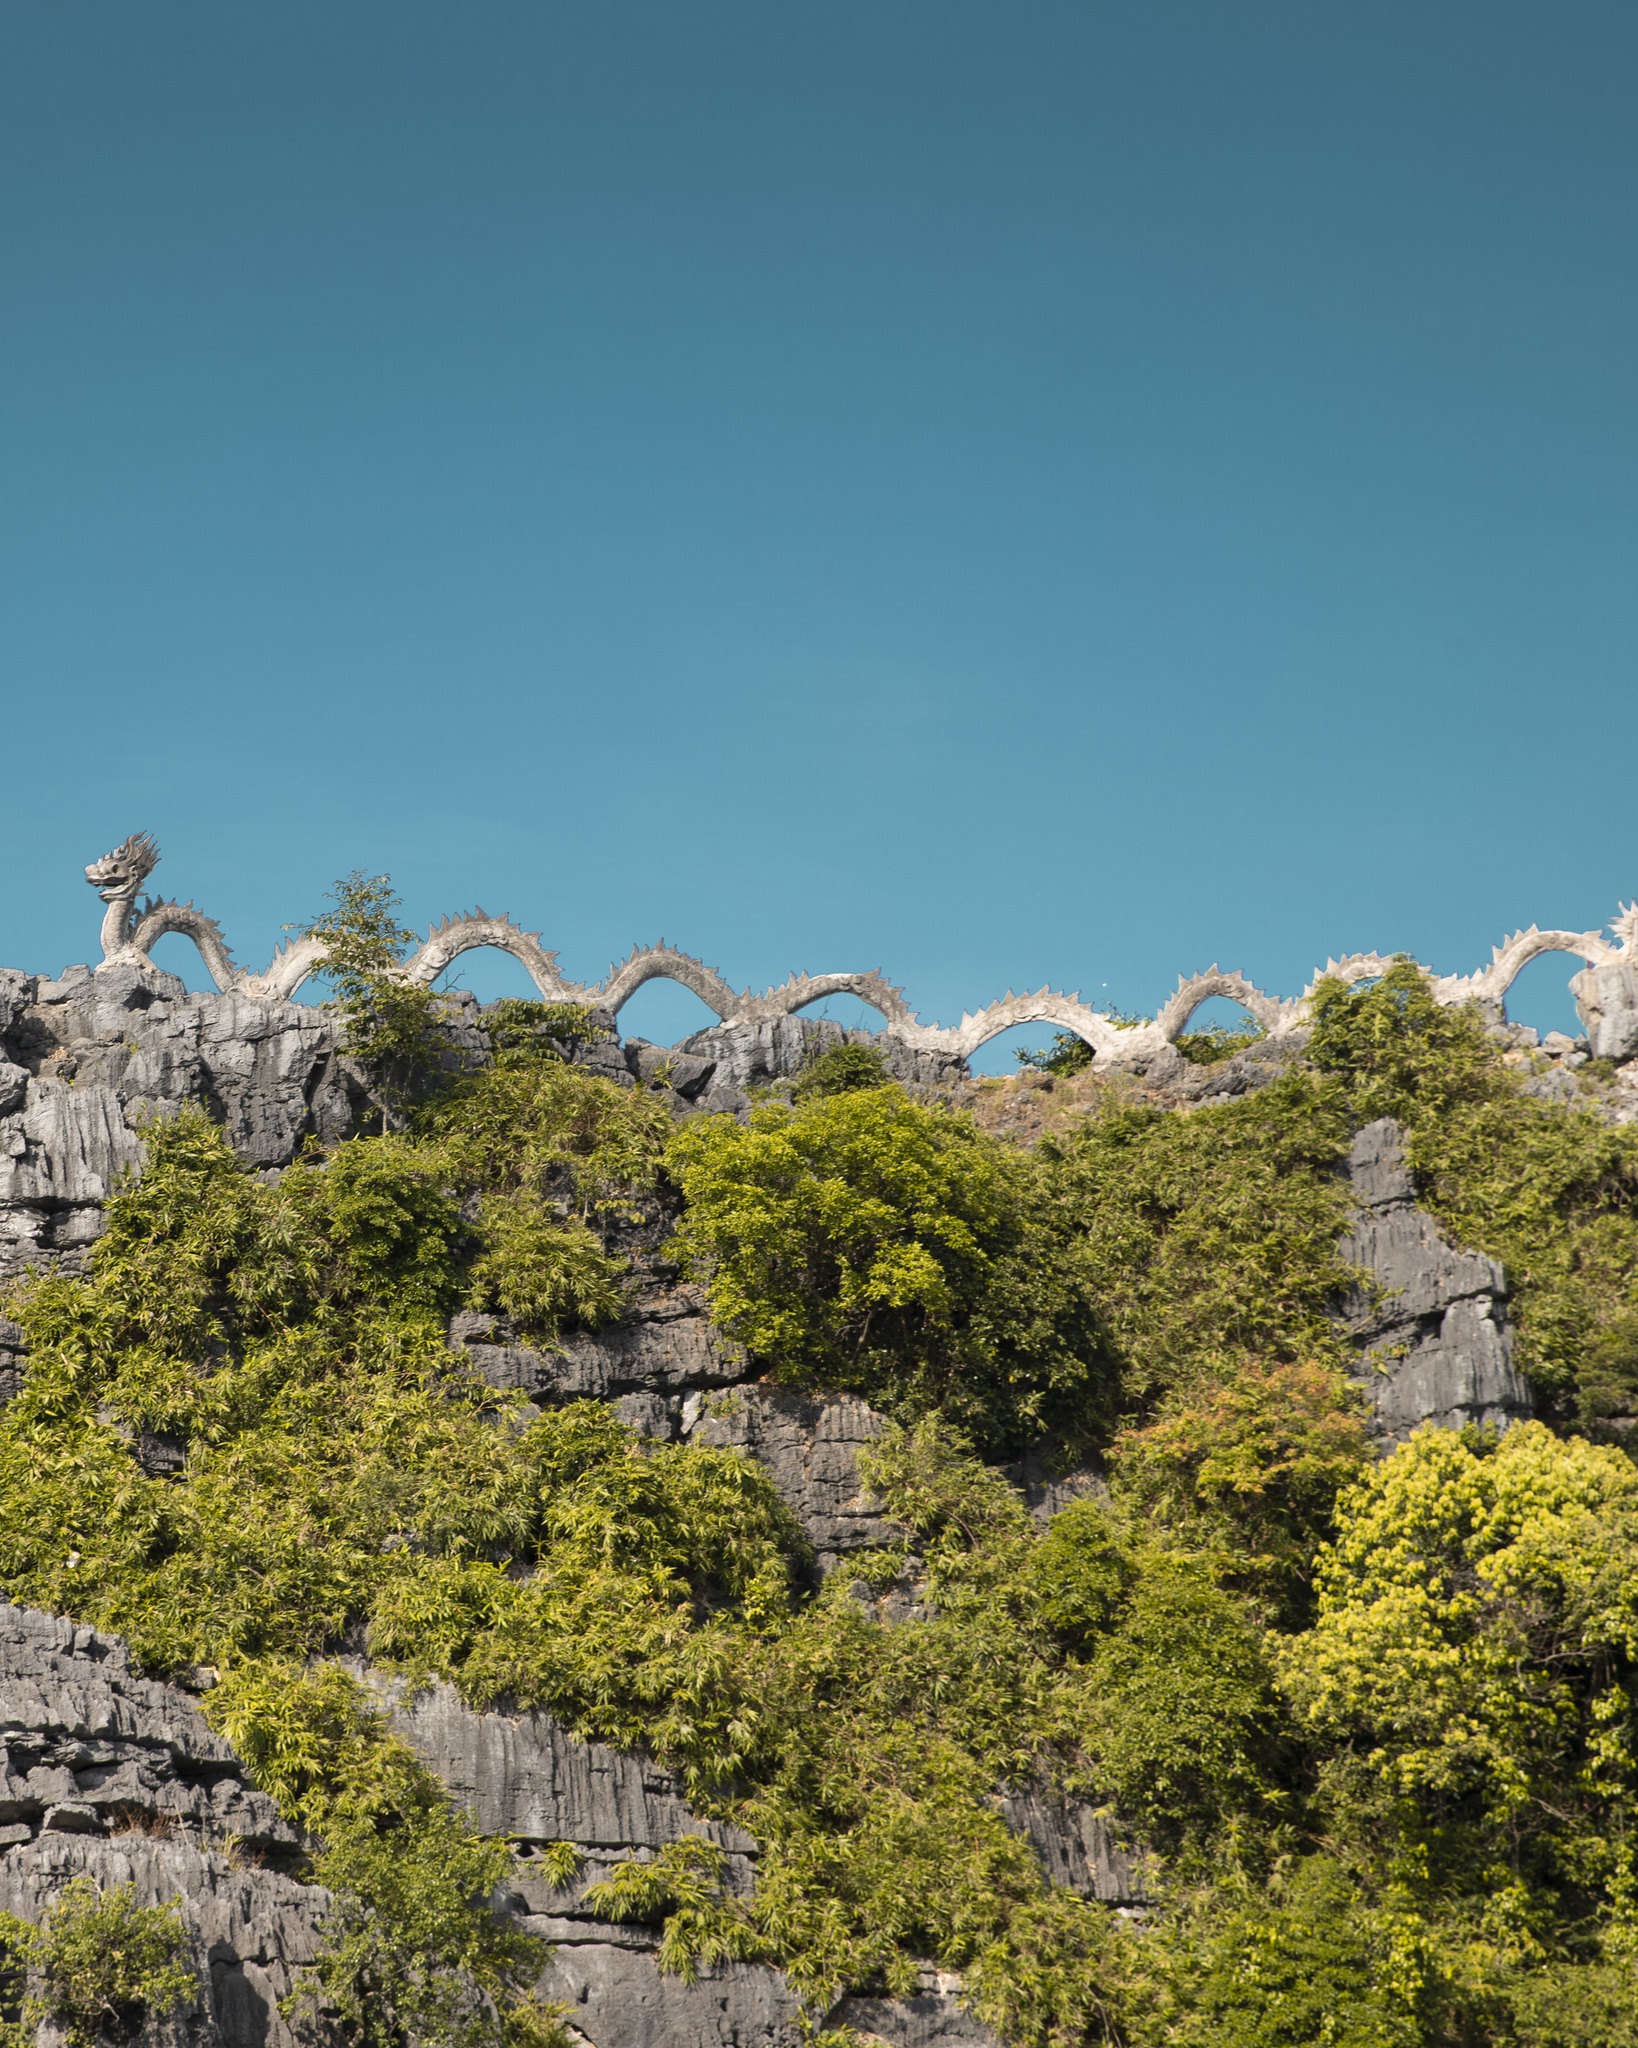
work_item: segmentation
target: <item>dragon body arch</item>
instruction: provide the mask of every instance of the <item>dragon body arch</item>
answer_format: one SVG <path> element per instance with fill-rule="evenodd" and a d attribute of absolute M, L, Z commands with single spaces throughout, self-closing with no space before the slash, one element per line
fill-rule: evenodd
<path fill-rule="evenodd" d="M 1151 1020 L 1128 1023 L 1045 987 L 1031 994 L 1008 994 L 950 1027 L 922 1024 L 901 991 L 879 972 L 793 973 L 785 983 L 760 993 L 739 992 L 705 963 L 665 943 L 636 949 L 598 984 L 578 984 L 561 975 L 555 953 L 508 916 L 494 917 L 481 909 L 441 920 L 397 972 L 428 986 L 465 951 L 492 946 L 519 960 L 545 1001 L 582 1003 L 614 1015 L 648 981 L 665 977 L 689 989 L 724 1023 L 749 1023 L 789 1016 L 828 996 L 851 993 L 880 1012 L 885 1036 L 914 1050 L 969 1057 L 988 1041 L 1018 1024 L 1043 1023 L 1082 1040 L 1102 1067 L 1140 1067 L 1183 1034 L 1196 1008 L 1214 995 L 1240 1003 L 1271 1038 L 1305 1026 L 1316 986 L 1325 977 L 1353 984 L 1385 974 L 1395 961 L 1376 952 L 1329 960 L 1297 998 L 1271 997 L 1239 972 L 1217 967 L 1184 979 Z M 104 903 L 101 968 L 149 964 L 150 947 L 173 931 L 192 938 L 217 989 L 265 1001 L 287 1001 L 324 963 L 323 942 L 304 935 L 281 946 L 261 974 L 237 968 L 218 924 L 189 902 L 139 900 L 138 891 L 161 857 L 153 837 L 139 832 L 85 869 Z M 1475 1001 L 1491 1020 L 1504 1020 L 1506 992 L 1527 963 L 1546 952 L 1568 952 L 1586 964 L 1569 983 L 1595 1052 L 1623 1058 L 1638 1052 L 1638 905 L 1621 905 L 1610 935 L 1530 927 L 1503 940 L 1485 968 L 1466 976 L 1440 976 L 1421 968 L 1438 1002 L 1451 1006 Z"/>

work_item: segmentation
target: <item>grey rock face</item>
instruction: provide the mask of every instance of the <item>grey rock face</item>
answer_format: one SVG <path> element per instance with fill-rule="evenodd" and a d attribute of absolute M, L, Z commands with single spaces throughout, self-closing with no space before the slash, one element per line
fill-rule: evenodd
<path fill-rule="evenodd" d="M 1107 1502 L 1110 1494 L 1101 1468 L 1092 1464 L 1080 1464 L 1062 1470 L 1053 1442 L 1047 1441 L 1035 1446 L 1006 1470 L 1006 1477 L 1022 1492 L 1025 1505 L 1034 1521 L 1044 1529 L 1062 1510 L 1089 1499 Z"/>
<path fill-rule="evenodd" d="M 1622 1061 L 1638 1055 L 1638 969 L 1630 959 L 1587 968 L 1573 977 L 1570 986 L 1587 1033 L 1592 1057 Z"/>
<path fill-rule="evenodd" d="M 16 969 L 0 969 L 0 1044 L 4 1043 L 36 999 L 40 984 L 39 977 L 24 974 Z"/>
<path fill-rule="evenodd" d="M 686 1986 L 679 1977 L 662 1974 L 648 1955 L 612 1943 L 561 1941 L 538 1986 L 543 1996 L 568 2003 L 568 2020 L 594 2048 L 798 2048 L 798 2006 L 778 1972 L 753 1965 L 727 1965 Z"/>
<path fill-rule="evenodd" d="M 642 1288 L 616 1321 L 597 1330 L 565 1333 L 554 1352 L 541 1352 L 516 1341 L 501 1319 L 468 1313 L 454 1318 L 450 1333 L 490 1385 L 523 1391 L 530 1399 L 543 1403 L 576 1399 L 610 1399 L 629 1393 L 675 1394 L 690 1388 L 730 1386 L 751 1370 L 742 1352 L 712 1327 L 703 1290 L 687 1284 L 661 1284 Z"/>
<path fill-rule="evenodd" d="M 1026 1786 L 1002 1795 L 999 1808 L 1008 1825 L 1031 1842 L 1050 1881 L 1106 1903 L 1129 1906 L 1141 1905 L 1152 1895 L 1154 1872 L 1151 1860 L 1140 1850 L 1122 1844 L 1104 1816 L 1084 1803 L 1067 1801 L 1042 1786 Z"/>
<path fill-rule="evenodd" d="M 546 1713 L 478 1712 L 466 1706 L 450 1686 L 439 1683 L 414 1694 L 377 1676 L 392 1722 L 487 1832 L 532 1845 L 570 1840 L 609 1864 L 691 1835 L 715 1842 L 730 1854 L 730 1868 L 747 1887 L 756 1845 L 742 1830 L 701 1819 L 687 1806 L 676 1780 L 651 1762 L 572 1737 Z M 534 1911 L 568 1911 L 563 1892 L 553 1892 L 533 1903 Z"/>
<path fill-rule="evenodd" d="M 241 1158 L 260 1167 L 287 1165 L 308 1133 L 335 1138 L 351 1128 L 358 1098 L 336 1051 L 334 1021 L 319 1009 L 228 994 L 189 995 L 181 981 L 153 967 L 114 966 L 95 974 L 71 970 L 55 983 L 10 974 L 0 979 L 0 1241 L 0 1278 L 33 1263 L 73 1265 L 102 1228 L 100 1209 L 123 1172 L 141 1159 L 138 1127 L 146 1116 L 172 1114 L 183 1102 L 202 1102 L 223 1124 Z"/>
<path fill-rule="evenodd" d="M 600 1921 L 583 1908 L 584 1892 L 625 1858 L 645 1859 L 669 1842 L 693 1835 L 725 1848 L 729 1889 L 748 1894 L 754 1881 L 756 1843 L 738 1828 L 707 1821 L 689 1809 L 674 1778 L 647 1761 L 572 1738 L 546 1714 L 475 1713 L 445 1684 L 414 1695 L 375 1675 L 395 1725 L 485 1830 L 514 1841 L 513 1909 L 525 1927 L 556 1947 L 539 1985 L 542 1995 L 568 2003 L 570 2023 L 596 2048 L 796 2048 L 799 2007 L 780 1972 L 760 1966 L 732 1965 L 707 1973 L 691 1986 L 658 1970 L 655 1929 Z M 952 2048 L 995 2048 L 994 2037 L 959 2010 L 952 1979 L 930 1979 L 922 1994 L 908 2001 L 847 1999 L 829 2016 L 910 2048 L 937 2042 Z M 582 1871 L 568 1887 L 554 1888 L 536 1873 L 543 1844 L 570 1840 L 582 1849 Z M 1111 1844 L 1101 1868 L 1107 1874 L 1127 1867 Z"/>
<path fill-rule="evenodd" d="M 181 1691 L 136 1673 L 123 1643 L 35 1610 L 0 1603 L 0 1737 L 6 1752 L 0 1779 L 0 1821 L 50 1829 L 55 1809 L 83 1810 L 92 1832 L 140 1825 L 183 1830 L 213 1846 L 235 1841 L 262 1849 L 293 1848 L 296 1839 L 269 1799 L 249 1788 L 232 1749 L 209 1729 L 195 1704 Z"/>
<path fill-rule="evenodd" d="M 960 2007 L 957 1979 L 931 1970 L 925 1972 L 923 1989 L 904 2001 L 850 1996 L 840 2002 L 830 2017 L 832 2024 L 851 2026 L 869 2041 L 886 2044 L 886 2048 L 999 2048 L 998 2037 Z"/>
<path fill-rule="evenodd" d="M 1513 1365 L 1513 1333 L 1507 1319 L 1505 1280 L 1499 1264 L 1482 1254 L 1452 1249 L 1431 1217 L 1416 1206 L 1414 1185 L 1405 1163 L 1403 1130 L 1392 1119 L 1380 1119 L 1357 1133 L 1349 1158 L 1348 1173 L 1359 1207 L 1355 1223 L 1338 1246 L 1343 1259 L 1367 1268 L 1384 1297 L 1374 1302 L 1367 1290 L 1357 1290 L 1343 1303 L 1343 1313 L 1364 1359 L 1366 1389 L 1374 1406 L 1377 1431 L 1390 1442 L 1401 1440 L 1424 1421 L 1455 1429 L 1469 1423 L 1503 1427 L 1532 1413 L 1529 1389 Z"/>
<path fill-rule="evenodd" d="M 316 1951 L 329 1894 L 264 1865 L 293 1849 L 294 1837 L 269 1800 L 249 1786 L 231 1749 L 211 1732 L 188 1695 L 136 1673 L 120 1642 L 36 1611 L 0 1604 L 0 1741 L 5 1755 L 0 1800 L 0 1909 L 37 1922 L 72 1878 L 85 1874 L 105 1888 L 131 1881 L 142 1904 L 180 1898 L 201 1984 L 197 2003 L 169 2032 L 206 2048 L 285 2048 L 295 2040 L 276 2010 Z"/>
<path fill-rule="evenodd" d="M 700 1108 L 711 1111 L 737 1111 L 749 1106 L 750 1091 L 795 1076 L 816 1055 L 846 1042 L 876 1047 L 892 1077 L 912 1086 L 945 1087 L 966 1076 L 965 1060 L 958 1053 L 915 1048 L 890 1035 L 848 1030 L 827 1019 L 792 1015 L 759 1017 L 712 1026 L 685 1039 L 675 1052 L 710 1064 L 709 1080 L 695 1091 Z"/>
<path fill-rule="evenodd" d="M 329 1894 L 274 1871 L 239 1867 L 217 1852 L 201 1850 L 185 1838 L 157 1839 L 130 1832 L 109 1838 L 53 1832 L 0 1854 L 0 1909 L 37 1922 L 73 1879 L 87 1876 L 103 1890 L 131 1882 L 139 1905 L 151 1906 L 179 1899 L 200 1989 L 193 2006 L 159 2029 L 161 2038 L 194 2048 L 295 2048 L 302 2035 L 281 2019 L 278 2008 L 317 1953 Z"/>
<path fill-rule="evenodd" d="M 806 1396 L 751 1383 L 719 1395 L 691 1395 L 683 1404 L 681 1432 L 688 1441 L 741 1449 L 765 1466 L 783 1500 L 796 1516 L 815 1551 L 818 1570 L 826 1573 L 848 1552 L 887 1545 L 905 1533 L 889 1521 L 861 1483 L 857 1462 L 857 1450 L 880 1436 L 886 1424 L 866 1403 L 851 1396 Z"/>
<path fill-rule="evenodd" d="M 27 1354 L 27 1339 L 20 1325 L 0 1317 L 0 1407 L 12 1399 L 21 1389 Z"/>
<path fill-rule="evenodd" d="M 658 1971 L 655 1929 L 601 1921 L 584 1909 L 584 1894 L 624 1859 L 646 1859 L 670 1842 L 696 1835 L 726 1850 L 728 1887 L 745 1894 L 751 1891 L 756 1845 L 742 1830 L 706 1820 L 690 1811 L 674 1778 L 649 1761 L 574 1739 L 545 1713 L 474 1712 L 441 1683 L 414 1695 L 376 1677 L 394 1724 L 486 1831 L 512 1839 L 515 1859 L 511 1905 L 524 1926 L 557 1946 L 539 1986 L 544 1996 L 569 2002 L 571 2022 L 598 2048 L 795 2048 L 797 2006 L 779 1972 L 739 1965 L 711 1973 L 692 1986 Z M 543 1844 L 571 1840 L 582 1850 L 582 1870 L 567 1887 L 554 1887 L 538 1874 Z"/>
<path fill-rule="evenodd" d="M 1198 1065 L 1188 1060 L 1171 1045 L 1164 1045 L 1143 1059 L 1139 1067 L 1147 1084 L 1177 1105 L 1212 1106 L 1241 1097 L 1271 1083 L 1302 1060 L 1311 1033 L 1300 1027 L 1257 1041 L 1226 1059 L 1207 1065 Z"/>

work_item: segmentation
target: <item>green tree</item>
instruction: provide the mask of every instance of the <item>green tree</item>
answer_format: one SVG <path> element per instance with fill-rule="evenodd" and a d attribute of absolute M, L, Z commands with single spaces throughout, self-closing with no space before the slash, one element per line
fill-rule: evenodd
<path fill-rule="evenodd" d="M 343 1049 L 369 1077 L 382 1108 L 384 1128 L 435 1071 L 447 1049 L 436 996 L 429 987 L 404 975 L 401 962 L 418 935 L 398 922 L 399 899 L 388 877 L 354 870 L 327 891 L 332 907 L 300 932 L 324 947 L 319 966 L 331 984 L 344 1024 Z"/>
<path fill-rule="evenodd" d="M 1123 1506 L 1144 1521 L 1160 1523 L 1191 1547 L 1225 1552 L 1237 1583 L 1262 1598 L 1287 1627 L 1311 1619 L 1313 1558 L 1332 1531 L 1337 1497 L 1372 1463 L 1373 1449 L 1358 1391 L 1333 1364 L 1306 1363 L 1242 1367 L 1219 1383 L 1174 1396 L 1147 1425 L 1123 1431 L 1112 1448 L 1113 1483 Z"/>
<path fill-rule="evenodd" d="M 879 1047 L 849 1042 L 829 1047 L 810 1059 L 796 1079 L 792 1092 L 795 1100 L 801 1102 L 811 1098 L 885 1086 L 892 1082 Z"/>
<path fill-rule="evenodd" d="M 1076 1281 L 1095 1311 L 1121 1369 L 1126 1411 L 1143 1414 L 1170 1391 L 1217 1384 L 1239 1368 L 1314 1361 L 1341 1366 L 1346 1351 L 1329 1311 L 1353 1276 L 1335 1249 L 1351 1209 L 1338 1169 L 1351 1135 L 1345 1106 L 1307 1076 L 1295 1073 L 1232 1103 L 1182 1114 L 1118 1101 L 1105 1102 L 1075 1130 L 1041 1140 L 1034 1165 L 1041 1214 L 1048 1216 Z"/>
<path fill-rule="evenodd" d="M 1476 1898 L 1488 1936 L 1506 1953 L 1529 1958 L 1554 1942 L 1553 1923 L 1630 1915 L 1638 1774 L 1634 1732 L 1638 1692 L 1638 1470 L 1620 1453 L 1524 1423 L 1495 1441 L 1425 1427 L 1342 1496 L 1336 1542 L 1320 1553 L 1318 1623 L 1278 1647 L 1282 1683 L 1300 1728 L 1323 1754 L 1339 1826 L 1369 1825 L 1396 1876 L 1414 1895 Z"/>
<path fill-rule="evenodd" d="M 1033 1204 L 1030 1169 L 1018 1153 L 983 1136 L 966 1116 L 913 1101 L 897 1086 L 871 1086 L 754 1110 L 747 1128 L 729 1117 L 697 1118 L 679 1127 L 668 1146 L 667 1165 L 687 1204 L 673 1245 L 689 1270 L 707 1281 L 717 1320 L 789 1384 L 855 1389 L 905 1421 L 938 1410 L 988 1448 L 1019 1447 L 1029 1436 L 1054 1425 L 1083 1432 L 1111 1395 L 1099 1331 L 1048 1215 Z"/>

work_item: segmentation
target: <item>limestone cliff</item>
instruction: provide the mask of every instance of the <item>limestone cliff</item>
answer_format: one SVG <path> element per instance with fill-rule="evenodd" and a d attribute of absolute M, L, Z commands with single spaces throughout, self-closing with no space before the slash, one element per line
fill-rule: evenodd
<path fill-rule="evenodd" d="M 45 1616 L 0 1608 L 0 1704 L 7 1772 L 0 1815 L 0 1906 L 35 1919 L 72 1874 L 136 1883 L 143 1898 L 182 1897 L 202 1986 L 187 2038 L 257 2048 L 290 2038 L 276 2008 L 315 1947 L 327 1898 L 278 1868 L 295 1842 L 184 1693 L 140 1676 L 118 1643 Z M 288 1165 L 308 1135 L 336 1140 L 353 1128 L 365 1101 L 325 1011 L 239 990 L 197 996 L 144 960 L 44 980 L 0 973 L 0 1277 L 35 1263 L 77 1265 L 100 1228 L 101 1206 L 121 1173 L 139 1160 L 142 1120 L 191 1100 L 221 1119 L 244 1161 L 266 1171 Z M 781 2048 L 795 2041 L 795 2005 L 777 1971 L 734 1965 L 688 1986 L 657 1971 L 647 1931 L 600 1922 L 580 1908 L 585 1889 L 618 1861 L 691 1833 L 719 1840 L 737 1886 L 754 1882 L 757 1843 L 692 1814 L 675 1782 L 643 1760 L 577 1741 L 543 1714 L 476 1713 L 441 1686 L 416 1696 L 383 1689 L 396 1725 L 486 1828 L 517 1844 L 510 1910 L 557 1945 L 544 1984 L 595 2048 Z M 648 1437 L 736 1447 L 762 1462 L 806 1531 L 819 1573 L 896 1535 L 862 1485 L 855 1454 L 883 1425 L 861 1400 L 776 1389 L 712 1326 L 703 1296 L 664 1263 L 661 1220 L 634 1238 L 633 1287 L 620 1319 L 547 1355 L 495 1316 L 457 1315 L 449 1335 L 490 1383 L 542 1404 L 587 1397 L 614 1401 L 626 1422 Z M 1514 1369 L 1502 1274 L 1493 1261 L 1449 1246 L 1416 1202 L 1395 1126 L 1361 1131 L 1347 1166 L 1359 1211 L 1343 1253 L 1375 1278 L 1340 1305 L 1386 1440 L 1401 1438 L 1420 1420 L 1504 1422 L 1529 1411 L 1528 1392 Z M 586 1062 L 633 1087 L 659 1087 L 679 1109 L 742 1109 L 753 1086 L 792 1072 L 838 1029 L 787 1015 L 724 1022 L 671 1050 L 608 1038 L 591 1045 Z M 1144 1865 L 1097 1814 L 1024 1787 L 999 1803 L 1055 1880 L 1117 1905 L 1141 1907 L 1148 1883 Z M 845 2000 L 837 2017 L 901 2048 L 988 2040 L 959 2010 L 954 1986 L 931 1975 L 914 2000 Z M 1214 1099 L 1270 1079 L 1301 1047 L 1291 1039 L 1203 1079 L 1167 1047 L 1153 1078 L 1187 1100 Z M 963 1069 L 955 1055 L 900 1045 L 889 1064 L 915 1086 L 946 1087 Z M 582 1878 L 559 1891 L 534 1874 L 542 1844 L 560 1839 L 583 1849 Z M 21 1331 L 0 1321 L 0 1399 L 14 1391 L 24 1364 Z M 451 1006 L 456 1047 L 481 1055 L 480 1018 L 469 1000 Z M 1034 1496 L 1045 1514 L 1076 1494 L 1076 1482 L 1037 1476 Z"/>

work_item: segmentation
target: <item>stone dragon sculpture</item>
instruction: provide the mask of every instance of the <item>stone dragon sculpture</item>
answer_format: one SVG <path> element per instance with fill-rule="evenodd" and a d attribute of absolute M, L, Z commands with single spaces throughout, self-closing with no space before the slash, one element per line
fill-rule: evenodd
<path fill-rule="evenodd" d="M 615 1014 L 646 981 L 665 977 L 688 988 L 726 1024 L 788 1016 L 830 995 L 852 994 L 882 1014 L 885 1034 L 910 1048 L 969 1057 L 993 1037 L 1014 1026 L 1039 1023 L 1082 1039 L 1099 1066 L 1141 1066 L 1183 1034 L 1196 1008 L 1215 995 L 1238 1002 L 1271 1037 L 1303 1027 L 1316 983 L 1327 976 L 1352 984 L 1382 975 L 1393 962 L 1380 954 L 1357 954 L 1328 961 L 1298 998 L 1269 997 L 1240 973 L 1218 968 L 1185 978 L 1152 1019 L 1130 1024 L 1045 987 L 1031 995 L 1012 993 L 948 1027 L 921 1024 L 899 989 L 875 972 L 800 974 L 761 994 L 736 990 L 716 971 L 668 944 L 637 948 L 598 984 L 573 983 L 559 972 L 556 954 L 507 916 L 492 916 L 480 909 L 440 921 L 399 971 L 408 979 L 429 985 L 465 951 L 490 946 L 519 959 L 545 1001 L 584 1004 Z M 149 964 L 149 949 L 161 935 L 181 932 L 194 942 L 217 989 L 264 1001 L 287 1001 L 323 964 L 323 942 L 304 935 L 280 947 L 263 974 L 236 968 L 218 925 L 191 903 L 137 898 L 161 854 L 151 835 L 135 834 L 84 871 L 105 904 L 102 967 Z M 1586 963 L 1570 985 L 1594 1055 L 1623 1059 L 1638 1053 L 1638 905 L 1622 905 L 1608 939 L 1599 932 L 1523 929 L 1495 948 L 1490 965 L 1468 976 L 1440 976 L 1422 968 L 1439 1003 L 1454 1005 L 1473 1001 L 1492 1022 L 1505 1022 L 1505 994 L 1522 968 L 1544 952 L 1564 952 Z"/>

